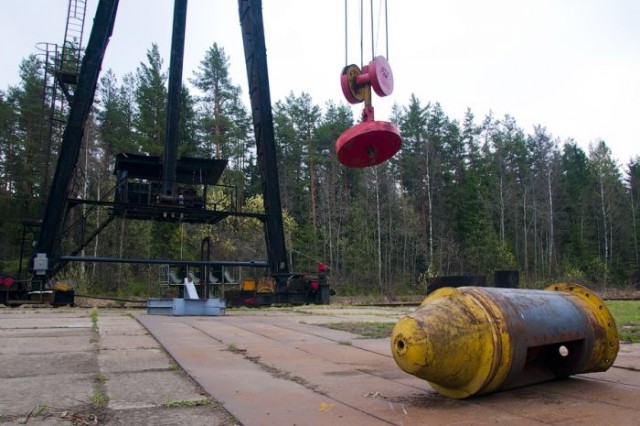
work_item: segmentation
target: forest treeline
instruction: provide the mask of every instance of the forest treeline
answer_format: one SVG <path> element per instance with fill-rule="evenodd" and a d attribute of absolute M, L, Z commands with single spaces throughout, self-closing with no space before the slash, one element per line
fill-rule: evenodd
<path fill-rule="evenodd" d="M 605 141 L 594 141 L 586 152 L 573 139 L 559 140 L 541 124 L 525 131 L 512 116 L 478 118 L 468 109 L 462 120 L 450 119 L 439 104 L 411 97 L 406 104 L 394 106 L 390 119 L 400 127 L 404 147 L 392 159 L 376 167 L 352 170 L 339 164 L 333 150 L 338 135 L 356 123 L 351 108 L 344 103 L 315 104 L 309 93 L 290 94 L 273 105 L 279 175 L 290 269 L 297 271 L 315 270 L 317 261 L 327 263 L 337 293 L 370 292 L 393 294 L 423 290 L 427 278 L 441 275 L 484 274 L 491 278 L 495 270 L 519 270 L 522 284 L 535 287 L 554 281 L 569 279 L 599 286 L 624 286 L 638 281 L 639 251 L 640 157 L 636 157 L 623 166 L 616 163 Z M 20 64 L 20 83 L 0 92 L 0 185 L 1 267 L 7 272 L 17 271 L 23 237 L 23 218 L 40 218 L 54 170 L 68 105 L 51 99 L 41 59 L 31 55 Z M 114 188 L 114 156 L 121 152 L 162 155 L 164 140 L 168 72 L 155 44 L 135 71 L 119 77 L 109 69 L 101 76 L 70 195 L 80 198 L 101 199 Z M 179 156 L 229 159 L 221 184 L 238 187 L 241 206 L 245 211 L 261 211 L 262 203 L 251 118 L 238 86 L 229 74 L 230 59 L 223 48 L 214 43 L 182 89 Z M 215 226 L 115 220 L 85 249 L 86 255 L 186 259 L 199 259 L 202 238 L 211 237 L 214 259 L 263 260 L 266 256 L 261 225 L 250 219 L 230 218 Z M 82 288 L 95 293 L 150 294 L 157 286 L 157 265 L 73 264 L 63 272 Z"/>

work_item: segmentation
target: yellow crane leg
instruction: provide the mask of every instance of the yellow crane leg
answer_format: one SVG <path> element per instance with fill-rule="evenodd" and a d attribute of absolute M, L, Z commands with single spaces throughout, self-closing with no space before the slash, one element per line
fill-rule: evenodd
<path fill-rule="evenodd" d="M 464 398 L 565 377 L 575 374 L 604 371 L 611 367 L 619 350 L 618 332 L 614 319 L 603 301 L 589 289 L 576 284 L 558 283 L 541 290 L 510 289 L 474 287 L 442 288 L 428 295 L 416 311 L 398 321 L 391 334 L 391 351 L 396 362 L 402 370 L 425 380 L 441 394 L 454 398 Z"/>

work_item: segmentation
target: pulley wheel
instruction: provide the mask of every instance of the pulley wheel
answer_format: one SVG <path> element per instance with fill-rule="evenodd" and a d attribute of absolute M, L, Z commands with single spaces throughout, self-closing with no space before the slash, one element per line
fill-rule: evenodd
<path fill-rule="evenodd" d="M 368 68 L 369 77 L 371 85 L 378 96 L 382 97 L 390 95 L 393 91 L 394 85 L 393 74 L 390 65 L 384 56 L 377 56 L 369 63 Z"/>
<path fill-rule="evenodd" d="M 362 73 L 359 67 L 355 63 L 344 67 L 341 74 L 341 87 L 344 95 L 347 101 L 352 104 L 356 104 L 362 102 L 365 97 L 365 87 L 357 84 L 356 80 Z"/>
<path fill-rule="evenodd" d="M 361 168 L 373 166 L 381 163 L 389 159 L 400 150 L 402 143 L 399 131 L 395 125 L 388 122 L 380 121 L 366 121 L 352 127 L 341 134 L 336 143 L 335 150 L 339 160 L 344 166 L 355 168 Z"/>

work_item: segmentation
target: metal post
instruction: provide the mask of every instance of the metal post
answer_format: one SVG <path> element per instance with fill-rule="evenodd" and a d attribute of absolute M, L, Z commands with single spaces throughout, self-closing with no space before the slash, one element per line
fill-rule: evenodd
<path fill-rule="evenodd" d="M 71 106 L 67 125 L 64 132 L 56 169 L 48 196 L 41 230 L 35 252 L 46 253 L 50 258 L 49 270 L 53 269 L 56 260 L 55 253 L 61 228 L 65 218 L 66 208 L 66 201 L 78 158 L 84 131 L 84 127 L 92 105 L 95 91 L 105 51 L 113 29 L 119 0 L 100 0 L 97 9 L 91 33 L 82 63 L 81 70 Z M 41 283 L 38 288 L 32 290 L 41 290 Z"/>
<path fill-rule="evenodd" d="M 202 240 L 201 245 L 201 260 L 205 261 L 210 261 L 211 245 L 211 238 L 208 236 Z M 209 265 L 205 265 L 203 275 L 201 278 L 203 280 L 204 284 L 205 299 L 209 299 L 209 276 L 210 270 Z"/>
<path fill-rule="evenodd" d="M 175 0 L 174 10 L 172 40 L 170 62 L 168 97 L 165 130 L 165 139 L 163 157 L 163 195 L 175 195 L 175 188 L 177 161 L 178 134 L 180 118 L 182 79 L 186 26 L 187 0 Z"/>
<path fill-rule="evenodd" d="M 277 163 L 267 63 L 261 0 L 238 0 L 242 32 L 254 129 L 256 140 L 259 165 L 266 217 L 265 228 L 267 242 L 268 260 L 272 274 L 276 280 L 276 292 L 281 294 L 285 291 L 288 268 L 286 253 L 277 167 Z"/>

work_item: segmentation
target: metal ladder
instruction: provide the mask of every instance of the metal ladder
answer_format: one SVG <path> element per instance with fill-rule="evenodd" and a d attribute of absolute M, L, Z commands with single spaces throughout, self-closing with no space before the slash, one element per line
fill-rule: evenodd
<path fill-rule="evenodd" d="M 60 61 L 57 68 L 58 72 L 58 81 L 62 84 L 76 84 L 80 68 L 81 63 L 82 43 L 86 10 L 86 0 L 69 0 L 68 12 L 64 39 L 60 56 Z"/>

